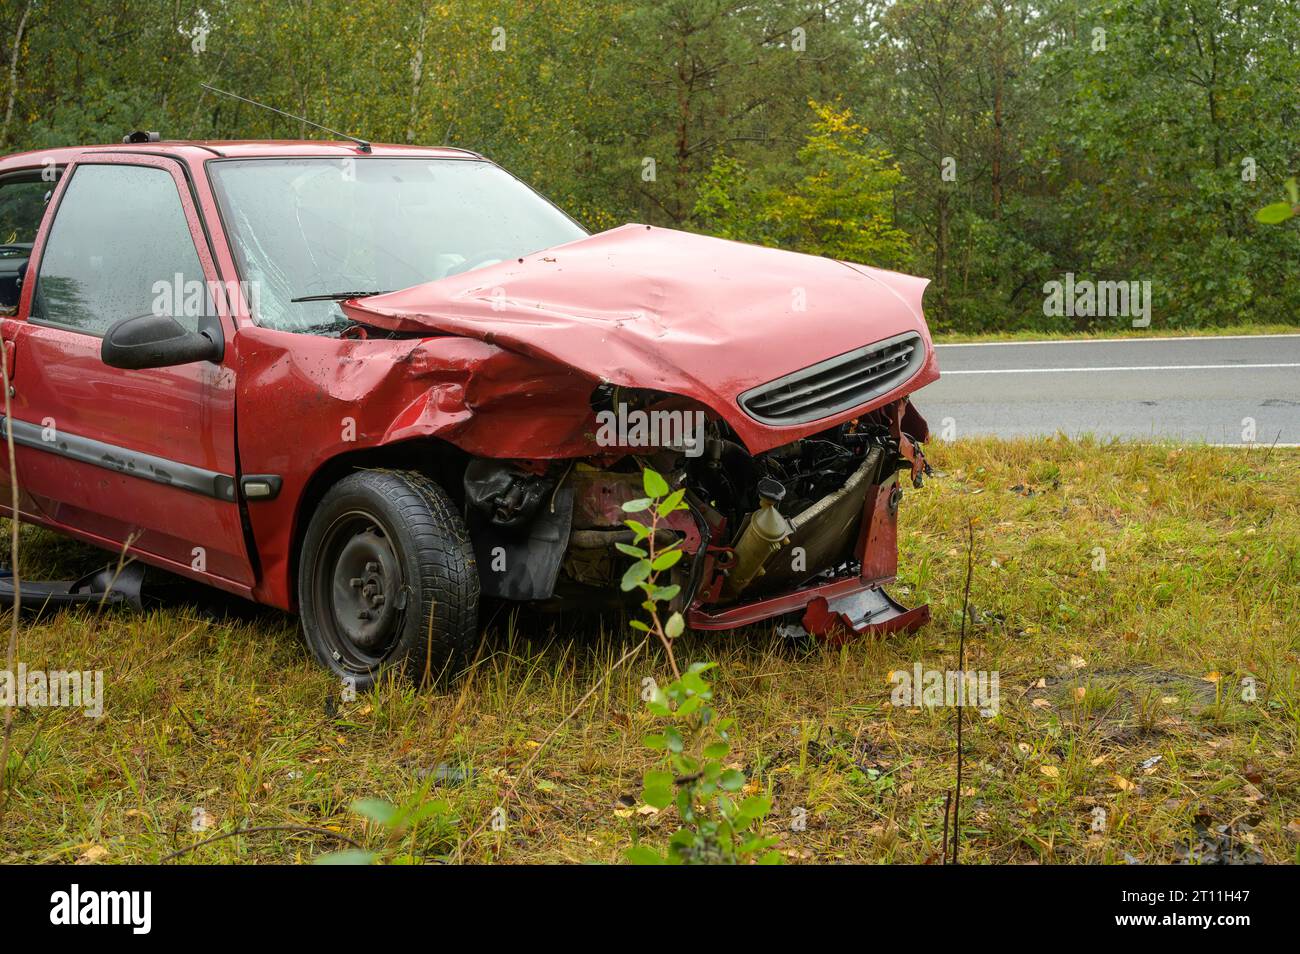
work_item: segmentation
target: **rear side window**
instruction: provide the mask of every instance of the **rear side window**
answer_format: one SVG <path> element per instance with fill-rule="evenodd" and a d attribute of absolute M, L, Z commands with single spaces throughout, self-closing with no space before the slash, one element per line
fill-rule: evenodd
<path fill-rule="evenodd" d="M 189 328 L 197 328 L 198 313 L 207 308 L 173 308 L 171 303 L 191 301 L 186 290 L 206 287 L 204 276 L 175 183 L 167 171 L 152 167 L 120 165 L 89 165 L 77 167 L 59 204 L 41 261 L 30 317 L 34 321 L 101 336 L 120 319 L 164 311 Z"/>
<path fill-rule="evenodd" d="M 21 279 L 37 232 L 43 217 L 47 199 L 54 185 L 53 181 L 44 181 L 37 175 L 0 179 L 0 315 L 14 315 L 21 293 Z"/>
<path fill-rule="evenodd" d="M 18 180 L 0 180 L 0 244 L 7 246 L 17 244 L 29 247 L 34 240 L 44 215 L 46 203 L 55 183 L 37 178 L 27 179 Z"/>

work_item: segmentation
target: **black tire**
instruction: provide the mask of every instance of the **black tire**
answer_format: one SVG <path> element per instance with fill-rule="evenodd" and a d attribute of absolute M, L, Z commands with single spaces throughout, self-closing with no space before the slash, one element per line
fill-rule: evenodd
<path fill-rule="evenodd" d="M 313 514 L 301 550 L 298 574 L 299 607 L 306 641 L 318 661 L 342 678 L 353 680 L 358 690 L 370 687 L 383 671 L 394 668 L 415 681 L 455 676 L 462 671 L 476 645 L 479 587 L 477 568 L 465 526 L 442 488 L 419 472 L 368 470 L 351 474 L 329 489 Z"/>

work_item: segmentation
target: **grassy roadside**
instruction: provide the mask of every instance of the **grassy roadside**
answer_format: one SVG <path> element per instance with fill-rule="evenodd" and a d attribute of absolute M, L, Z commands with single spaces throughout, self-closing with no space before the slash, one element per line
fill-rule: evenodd
<path fill-rule="evenodd" d="M 1174 860 L 1185 845 L 1276 862 L 1300 861 L 1300 452 L 1043 440 L 967 441 L 930 449 L 938 475 L 903 501 L 899 599 L 931 602 L 935 622 L 913 637 L 829 647 L 782 644 L 768 629 L 683 639 L 678 658 L 718 660 L 717 708 L 739 720 L 736 760 L 776 802 L 767 826 L 790 862 L 922 862 L 936 857 L 954 764 L 953 710 L 893 707 L 888 673 L 901 668 L 955 669 L 967 516 L 977 521 L 968 668 L 1000 672 L 1001 705 L 995 718 L 968 717 L 962 859 L 974 862 L 1153 862 Z M 98 721 L 64 710 L 18 710 L 15 749 L 26 758 L 0 822 L 0 861 L 151 862 L 236 826 L 319 826 L 373 847 L 383 839 L 347 807 L 364 796 L 403 802 L 424 786 L 451 809 L 392 846 L 401 860 L 431 861 L 462 848 L 465 861 L 617 862 L 635 836 L 661 842 L 677 823 L 639 805 L 639 777 L 653 760 L 638 740 L 655 726 L 638 699 L 642 677 L 663 671 L 658 658 L 647 654 L 614 672 L 523 774 L 524 762 L 630 642 L 610 632 L 557 631 L 536 620 L 497 619 L 470 681 L 458 690 L 435 692 L 391 684 L 344 703 L 335 684 L 309 662 L 289 618 L 271 614 L 213 622 L 189 608 L 148 614 L 65 615 L 24 626 L 19 658 L 32 668 L 104 669 L 106 712 Z M 328 835 L 269 830 L 216 842 L 181 857 L 198 862 L 306 861 L 340 846 Z M 39 573 L 86 558 L 80 548 L 25 530 L 28 567 Z M 507 828 L 463 841 L 500 803 L 508 810 Z M 1246 677 L 1257 679 L 1257 699 L 1241 699 Z M 196 816 L 211 825 L 206 834 L 191 831 Z M 789 830 L 802 808 L 807 830 Z"/>
<path fill-rule="evenodd" d="M 1098 340 L 1136 338 L 1214 337 L 1256 335 L 1300 334 L 1300 326 L 1292 324 L 1244 324 L 1217 328 L 1134 328 L 1122 326 L 1102 331 L 1082 332 L 1067 330 L 1054 332 L 1030 330 L 983 333 L 934 333 L 935 344 L 951 344 L 1007 341 Z"/>

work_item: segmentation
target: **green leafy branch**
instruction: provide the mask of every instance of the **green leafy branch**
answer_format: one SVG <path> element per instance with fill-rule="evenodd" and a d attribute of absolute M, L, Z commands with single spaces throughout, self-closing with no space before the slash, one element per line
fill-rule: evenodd
<path fill-rule="evenodd" d="M 661 765 L 644 773 L 642 797 L 646 804 L 662 811 L 674 805 L 683 825 L 671 836 L 666 854 L 644 844 L 635 844 L 625 853 L 629 861 L 639 864 L 734 863 L 780 863 L 780 854 L 770 850 L 778 839 L 761 835 L 761 820 L 771 811 L 771 799 L 765 795 L 739 796 L 748 781 L 742 771 L 724 765 L 730 752 L 733 718 L 719 718 L 712 706 L 713 688 L 705 676 L 717 663 L 694 662 L 683 672 L 678 668 L 672 642 L 684 631 L 684 618 L 676 611 L 661 623 L 660 604 L 674 599 L 681 589 L 677 584 L 661 585 L 658 578 L 682 560 L 680 540 L 660 544 L 660 524 L 674 512 L 687 509 L 683 490 L 672 491 L 663 476 L 648 468 L 642 473 L 646 497 L 626 502 L 622 508 L 629 514 L 649 513 L 649 524 L 630 517 L 624 523 L 634 532 L 633 544 L 619 544 L 619 549 L 635 560 L 622 579 L 623 591 L 642 590 L 648 621 L 633 620 L 632 627 L 657 637 L 664 647 L 674 677 L 666 687 L 654 686 L 645 701 L 649 712 L 669 723 L 661 731 L 644 736 L 643 744 L 661 755 Z"/>
<path fill-rule="evenodd" d="M 1296 178 L 1292 177 L 1286 181 L 1285 186 L 1287 190 L 1289 201 L 1272 203 L 1256 211 L 1256 218 L 1260 223 L 1270 225 L 1279 224 L 1288 220 L 1300 212 L 1300 187 L 1298 187 Z"/>
<path fill-rule="evenodd" d="M 630 517 L 623 522 L 634 532 L 634 543 L 617 543 L 618 550 L 635 559 L 621 580 L 621 588 L 625 593 L 640 588 L 646 598 L 641 605 L 649 613 L 650 623 L 635 619 L 630 624 L 633 628 L 657 636 L 664 648 L 675 679 L 681 676 L 671 644 L 684 630 L 684 620 L 680 612 L 673 612 L 666 622 L 661 622 L 657 604 L 673 600 L 681 592 L 678 584 L 659 585 L 660 574 L 671 570 L 684 556 L 679 539 L 662 546 L 659 542 L 660 523 L 673 513 L 689 509 L 684 500 L 685 490 L 670 491 L 668 483 L 660 474 L 648 468 L 643 471 L 643 486 L 647 497 L 627 501 L 622 506 L 623 512 L 631 514 L 649 513 L 649 525 Z"/>

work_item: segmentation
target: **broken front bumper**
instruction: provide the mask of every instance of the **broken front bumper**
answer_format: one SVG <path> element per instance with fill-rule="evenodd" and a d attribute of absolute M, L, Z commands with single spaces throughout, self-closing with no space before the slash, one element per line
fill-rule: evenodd
<path fill-rule="evenodd" d="M 702 630 L 723 630 L 760 622 L 804 610 L 799 622 L 804 630 L 836 645 L 855 635 L 881 635 L 899 632 L 911 632 L 926 624 L 931 617 L 928 605 L 907 609 L 890 597 L 879 582 L 869 582 L 859 579 L 847 579 L 804 589 L 711 614 L 697 608 L 687 614 L 690 627 Z"/>

